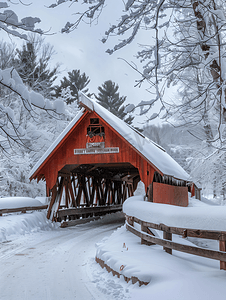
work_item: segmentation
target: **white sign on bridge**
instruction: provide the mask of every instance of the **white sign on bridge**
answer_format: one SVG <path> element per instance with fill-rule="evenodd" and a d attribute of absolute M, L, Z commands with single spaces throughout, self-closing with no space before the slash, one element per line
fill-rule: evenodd
<path fill-rule="evenodd" d="M 113 153 L 119 153 L 119 147 L 111 147 L 107 148 L 88 148 L 78 149 L 74 149 L 74 155 L 89 154 L 101 154 L 110 153 L 108 154 Z"/>

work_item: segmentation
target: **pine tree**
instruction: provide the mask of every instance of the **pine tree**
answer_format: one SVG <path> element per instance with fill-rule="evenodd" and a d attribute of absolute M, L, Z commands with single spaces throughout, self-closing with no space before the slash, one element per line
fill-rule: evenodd
<path fill-rule="evenodd" d="M 22 49 L 16 49 L 17 55 L 16 59 L 14 59 L 13 65 L 21 77 L 24 83 L 35 91 L 41 93 L 46 97 L 51 98 L 51 93 L 53 89 L 52 85 L 55 79 L 56 79 L 56 75 L 58 71 L 58 66 L 55 66 L 51 71 L 49 68 L 49 62 L 53 54 L 53 49 L 49 44 L 45 44 L 43 39 L 37 42 L 41 44 L 39 48 L 36 48 L 34 43 L 37 41 L 32 42 L 28 42 L 23 45 Z M 40 51 L 42 53 L 37 53 Z"/>
<path fill-rule="evenodd" d="M 98 88 L 99 91 L 98 96 L 95 95 L 96 98 L 101 105 L 118 117 L 123 120 L 130 125 L 135 117 L 129 116 L 131 115 L 127 116 L 127 113 L 123 112 L 125 111 L 125 106 L 123 105 L 126 99 L 126 96 L 119 96 L 119 91 L 118 93 L 119 86 L 110 80 L 106 81 L 105 81 L 103 85 L 99 87 Z"/>
<path fill-rule="evenodd" d="M 68 88 L 69 87 L 71 91 L 71 95 L 72 97 L 67 98 L 66 101 L 67 104 L 71 104 L 72 102 L 77 101 L 78 103 L 78 92 L 80 91 L 84 91 L 82 92 L 87 93 L 89 89 L 85 89 L 89 83 L 90 81 L 89 77 L 84 73 L 82 74 L 80 74 L 80 70 L 72 70 L 72 72 L 68 72 L 68 78 L 64 76 L 60 83 L 60 85 L 54 87 L 55 93 L 55 95 L 53 96 L 57 97 L 57 98 L 62 96 L 62 91 Z"/>
<path fill-rule="evenodd" d="M 29 86 L 32 87 L 33 83 L 35 80 L 35 69 L 37 65 L 37 57 L 34 50 L 34 46 L 30 43 L 25 43 L 27 44 L 23 44 L 22 50 L 18 49 L 16 49 L 18 58 L 15 60 L 15 64 L 16 68 L 24 83 L 25 83 Z"/>

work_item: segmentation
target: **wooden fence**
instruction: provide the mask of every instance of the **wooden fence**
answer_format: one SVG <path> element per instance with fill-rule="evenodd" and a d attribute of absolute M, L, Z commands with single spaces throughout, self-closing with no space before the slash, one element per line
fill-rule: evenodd
<path fill-rule="evenodd" d="M 126 216 L 126 228 L 131 232 L 141 238 L 141 244 L 151 245 L 156 244 L 162 246 L 167 253 L 172 254 L 172 250 L 175 250 L 212 259 L 219 260 L 220 262 L 220 269 L 226 270 L 226 231 L 205 230 L 191 229 L 182 228 L 174 227 L 170 227 L 163 224 L 157 224 L 143 221 L 135 217 Z M 201 248 L 202 247 L 191 246 L 177 243 L 172 241 L 172 234 L 180 235 L 185 238 L 188 237 L 192 237 L 206 239 L 219 240 L 219 251 Z M 150 228 L 163 231 L 163 239 L 156 237 L 152 232 Z M 134 227 L 134 222 L 135 222 L 141 225 L 141 231 L 140 231 Z"/>
<path fill-rule="evenodd" d="M 4 209 L 0 209 L 0 216 L 2 216 L 2 214 L 12 213 L 19 212 L 26 213 L 26 211 L 30 211 L 37 210 L 47 209 L 48 205 L 44 205 L 42 206 L 32 206 L 26 207 L 16 208 Z"/>

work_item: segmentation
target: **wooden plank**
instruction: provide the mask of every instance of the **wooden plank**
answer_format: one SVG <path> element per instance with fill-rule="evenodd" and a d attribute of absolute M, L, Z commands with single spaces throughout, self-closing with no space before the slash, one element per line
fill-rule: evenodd
<path fill-rule="evenodd" d="M 129 225 L 134 226 L 134 217 L 130 216 L 132 217 L 126 215 L 126 221 L 127 221 Z"/>
<path fill-rule="evenodd" d="M 120 204 L 119 195 L 119 185 L 121 185 L 121 183 L 115 181 L 115 191 L 116 197 L 115 195 L 116 201 L 115 199 L 115 204 Z"/>
<path fill-rule="evenodd" d="M 129 197 L 132 197 L 133 195 L 133 185 L 132 184 L 128 184 L 128 187 Z"/>
<path fill-rule="evenodd" d="M 78 193 L 76 199 L 76 204 L 78 208 L 80 205 L 81 198 L 82 192 L 82 188 L 80 184 L 78 188 Z"/>
<path fill-rule="evenodd" d="M 41 206 L 33 206 L 17 208 L 4 209 L 0 209 L 0 215 L 9 213 L 22 212 L 30 211 L 34 210 L 38 210 L 47 209 L 48 207 L 48 205 L 45 205 Z"/>
<path fill-rule="evenodd" d="M 153 183 L 152 183 L 148 186 L 147 191 L 148 202 L 153 202 Z"/>
<path fill-rule="evenodd" d="M 145 232 L 154 236 L 154 234 L 147 228 L 149 227 L 144 226 L 142 221 L 141 226 L 141 231 L 144 232 Z M 144 244 L 150 246 L 150 245 L 154 245 L 154 243 L 147 241 L 146 240 L 141 238 L 141 244 Z M 129 225 L 130 223 L 130 225 L 132 224 L 127 221 Z"/>
<path fill-rule="evenodd" d="M 122 203 L 126 200 L 127 192 L 127 185 L 125 181 L 123 184 L 123 190 L 122 199 Z"/>
<path fill-rule="evenodd" d="M 72 202 L 72 206 L 75 207 L 76 205 L 75 196 L 74 191 L 72 186 L 71 177 L 69 177 L 68 186 L 68 188 Z"/>
<path fill-rule="evenodd" d="M 219 243 L 219 250 L 223 252 L 226 252 L 226 241 L 224 240 L 220 240 Z M 221 260 L 220 263 L 220 269 L 226 270 L 226 262 Z"/>
<path fill-rule="evenodd" d="M 72 208 L 60 210 L 58 212 L 58 216 L 61 217 L 72 215 L 80 215 L 88 213 L 106 212 L 119 211 L 123 210 L 122 209 L 122 205 L 120 204 L 121 205 L 104 206 L 86 207 L 76 208 Z"/>
<path fill-rule="evenodd" d="M 164 230 L 163 235 L 163 239 L 168 240 L 170 240 L 171 242 L 172 238 L 172 233 L 168 232 L 165 232 Z M 165 247 L 162 248 L 167 252 L 167 253 L 172 254 L 172 249 Z"/>
<path fill-rule="evenodd" d="M 63 192 L 63 188 L 65 183 L 65 177 L 61 177 L 61 178 L 57 194 L 55 202 L 56 201 L 58 201 L 58 206 L 57 211 L 59 210 L 62 196 Z"/>
<path fill-rule="evenodd" d="M 122 189 L 123 183 L 121 182 L 118 183 L 117 196 L 117 204 L 122 204 Z"/>
<path fill-rule="evenodd" d="M 77 194 L 77 190 L 78 182 L 76 186 L 75 184 L 75 180 L 78 179 L 74 177 L 76 176 L 72 175 L 72 179 L 74 192 L 74 194 L 75 198 Z"/>
<path fill-rule="evenodd" d="M 59 210 L 61 201 L 65 179 L 65 177 L 61 177 L 60 182 L 60 184 L 57 177 L 57 184 L 54 186 L 56 186 L 55 197 L 51 199 L 51 201 L 50 205 L 48 209 L 47 216 L 48 219 L 51 218 L 53 222 L 54 220 L 54 218 L 52 209 L 54 205 L 54 203 L 58 204 L 57 211 Z M 57 188 L 58 185 L 58 190 Z"/>
<path fill-rule="evenodd" d="M 107 200 L 107 204 L 110 205 L 112 204 L 112 183 L 110 179 L 108 182 L 108 187 Z"/>
<path fill-rule="evenodd" d="M 90 203 L 88 195 L 86 182 L 85 180 L 85 176 L 81 176 L 81 182 L 82 188 L 84 195 L 87 208 L 88 207 L 90 206 Z"/>
<path fill-rule="evenodd" d="M 61 224 L 61 228 L 63 228 L 71 226 L 75 226 L 80 224 L 84 224 L 87 223 L 91 221 L 97 220 L 101 217 L 99 216 L 94 216 L 96 217 L 91 217 L 83 219 L 72 220 L 68 221 L 63 221 Z"/>
<path fill-rule="evenodd" d="M 90 205 L 93 205 L 94 201 L 95 191 L 95 186 L 96 184 L 95 177 L 91 177 L 92 183 L 93 184 L 89 185 L 90 193 Z"/>
<path fill-rule="evenodd" d="M 51 214 L 52 207 L 54 203 L 56 198 L 57 192 L 58 179 L 57 177 L 57 181 L 56 186 L 55 184 L 52 190 L 52 194 L 51 201 L 50 201 L 47 213 L 47 219 L 49 219 Z"/>
<path fill-rule="evenodd" d="M 97 190 L 100 191 L 99 194 L 99 205 L 105 205 L 105 197 L 103 187 L 104 189 L 104 182 L 102 185 L 102 179 L 98 179 L 97 184 Z"/>
<path fill-rule="evenodd" d="M 164 247 L 170 248 L 170 249 L 191 254 L 221 261 L 226 262 L 226 254 L 225 252 L 212 250 L 192 246 L 184 245 L 170 241 L 151 236 L 147 234 L 143 233 L 140 232 L 133 227 L 128 224 L 126 224 L 126 228 L 131 232 L 141 238 Z"/>
<path fill-rule="evenodd" d="M 101 200 L 100 199 L 101 195 L 100 197 L 100 194 L 98 186 L 98 180 L 99 179 L 95 178 L 95 182 L 93 183 L 95 183 L 94 188 L 95 188 L 94 193 L 95 191 L 94 201 L 95 205 L 99 205 Z"/>
<path fill-rule="evenodd" d="M 145 226 L 158 230 L 164 231 L 167 232 L 174 234 L 180 235 L 184 237 L 193 237 L 207 239 L 219 240 L 221 238 L 226 240 L 226 231 L 205 230 L 193 229 L 180 228 L 174 227 L 170 227 L 163 224 L 157 224 L 143 221 L 144 225 Z M 134 216 L 134 221 L 140 224 L 142 221 L 135 217 Z"/>
<path fill-rule="evenodd" d="M 111 184 L 112 194 L 112 204 L 115 204 L 115 195 L 116 197 L 115 192 L 115 183 L 113 180 Z"/>
<path fill-rule="evenodd" d="M 104 184 L 103 188 L 104 186 L 105 186 L 105 190 L 104 188 L 103 189 L 104 194 L 103 192 L 104 195 L 104 199 L 103 197 L 104 201 L 104 206 L 107 202 L 107 198 L 108 188 L 108 179 L 105 179 Z"/>
<path fill-rule="evenodd" d="M 90 205 L 92 205 L 92 202 L 90 200 L 92 191 L 90 181 L 92 180 L 91 177 L 85 177 L 87 178 L 87 182 L 86 182 L 88 194 L 89 197 Z"/>
<path fill-rule="evenodd" d="M 65 180 L 64 191 L 65 189 L 65 204 L 68 209 L 69 206 L 69 201 L 70 203 L 69 199 L 68 186 L 68 177 L 66 177 Z"/>

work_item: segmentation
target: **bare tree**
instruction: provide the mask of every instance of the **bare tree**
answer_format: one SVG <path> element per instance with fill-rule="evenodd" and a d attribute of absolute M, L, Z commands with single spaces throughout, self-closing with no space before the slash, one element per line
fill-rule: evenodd
<path fill-rule="evenodd" d="M 195 125 L 198 122 L 202 122 L 208 143 L 224 150 L 224 140 L 222 136 L 225 120 L 225 92 L 224 88 L 225 76 L 224 68 L 225 62 L 225 44 L 224 40 L 225 30 L 225 6 L 224 1 L 216 0 L 127 0 L 121 15 L 121 19 L 106 30 L 102 42 L 106 43 L 111 36 L 117 35 L 121 40 L 113 48 L 106 50 L 110 55 L 131 43 L 140 31 L 150 31 L 150 36 L 154 36 L 154 42 L 141 46 L 144 48 L 136 55 L 143 65 L 143 71 L 136 69 L 142 76 L 139 82 L 148 81 L 151 87 L 155 88 L 155 96 L 151 99 L 138 104 L 146 113 L 159 99 L 163 105 L 161 111 L 165 110 L 168 119 L 174 120 L 180 116 L 180 123 Z M 77 18 L 65 25 L 61 32 L 69 32 L 78 27 L 81 21 L 92 23 L 104 10 L 108 3 L 107 0 L 88 0 L 84 1 L 72 1 L 76 10 L 76 2 L 83 3 L 84 11 L 74 13 Z M 171 103 L 163 97 L 165 89 L 172 84 L 184 87 L 183 101 Z M 193 87 L 193 93 L 186 98 L 186 87 Z M 215 127 L 212 131 L 210 119 L 214 114 Z M 50 5 L 54 7 L 70 1 L 66 0 Z M 215 137 L 215 128 L 219 134 Z M 190 114 L 185 115 L 186 109 Z M 155 114 L 152 118 L 160 114 Z"/>
<path fill-rule="evenodd" d="M 0 83 L 1 91 L 4 89 L 8 89 L 8 95 L 12 93 L 17 96 L 20 103 L 34 118 L 36 113 L 33 108 L 37 108 L 45 110 L 51 113 L 58 113 L 62 112 L 63 106 L 63 102 L 59 100 L 55 101 L 52 103 L 41 95 L 29 89 L 23 82 L 15 69 L 11 64 L 11 56 L 14 55 L 14 47 L 8 47 L 2 42 L 0 52 L 1 56 Z M 27 40 L 27 33 L 33 33 L 42 34 L 43 30 L 35 28 L 36 24 L 40 22 L 40 19 L 36 17 L 27 17 L 20 20 L 14 10 L 10 10 L 16 4 L 8 1 L 10 3 L 2 2 L 0 4 L 0 29 L 11 35 L 18 37 L 24 40 Z M 26 134 L 21 127 L 16 116 L 13 105 L 12 108 L 5 104 L 5 96 L 1 93 L 0 114 L 0 137 L 1 135 L 0 148 L 5 151 L 7 147 L 15 143 L 24 147 L 24 139 Z M 50 53 L 50 48 L 45 50 Z M 19 5 L 24 5 L 20 1 Z M 1 60 L 3 56 L 5 60 Z"/>

